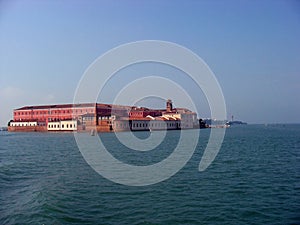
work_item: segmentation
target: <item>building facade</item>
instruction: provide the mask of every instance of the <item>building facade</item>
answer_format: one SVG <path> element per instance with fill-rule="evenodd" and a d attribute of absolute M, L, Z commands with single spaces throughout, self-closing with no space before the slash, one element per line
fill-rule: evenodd
<path fill-rule="evenodd" d="M 197 124 L 197 114 L 187 109 L 177 108 L 179 109 L 173 108 L 172 101 L 167 99 L 166 108 L 164 109 L 150 109 L 143 107 L 136 107 L 117 105 L 93 103 L 75 104 L 46 105 L 40 106 L 27 106 L 13 110 L 13 119 L 9 123 L 8 131 L 82 131 L 95 130 L 99 132 L 104 131 L 125 131 L 130 130 L 134 131 L 145 130 L 176 129 L 188 129 L 195 128 L 195 124 Z"/>

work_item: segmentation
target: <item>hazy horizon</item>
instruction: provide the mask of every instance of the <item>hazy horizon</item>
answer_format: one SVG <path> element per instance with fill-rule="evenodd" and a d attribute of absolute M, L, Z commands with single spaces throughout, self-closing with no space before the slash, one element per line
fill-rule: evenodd
<path fill-rule="evenodd" d="M 186 1 L 124 1 L 120 2 L 100 1 L 16 1 L 0 1 L 0 126 L 5 126 L 12 117 L 13 109 L 28 105 L 42 105 L 72 103 L 74 94 L 82 76 L 91 63 L 106 52 L 122 44 L 143 40 L 161 40 L 176 43 L 189 49 L 201 57 L 214 73 L 222 89 L 226 104 L 228 121 L 234 114 L 234 119 L 254 124 L 299 123 L 300 106 L 297 102 L 300 95 L 300 41 L 300 4 L 296 1 Z M 193 82 L 185 77 L 183 72 L 166 66 L 146 63 L 146 64 L 130 66 L 121 70 L 112 77 L 106 85 L 98 102 L 113 103 L 114 97 L 128 82 L 150 75 L 162 76 L 179 84 L 197 103 L 198 118 L 210 118 L 210 110 L 204 95 Z M 184 99 L 171 92 L 169 97 L 177 107 L 192 108 Z M 164 104 L 159 101 L 140 101 L 146 107 Z M 122 104 L 128 105 L 129 101 Z"/>

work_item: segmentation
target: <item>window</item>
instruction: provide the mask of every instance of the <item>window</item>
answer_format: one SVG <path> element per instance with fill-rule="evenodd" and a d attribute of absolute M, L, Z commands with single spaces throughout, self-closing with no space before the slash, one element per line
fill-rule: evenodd
<path fill-rule="evenodd" d="M 64 128 L 64 124 L 62 124 L 62 128 Z"/>
<path fill-rule="evenodd" d="M 68 128 L 68 124 L 66 124 L 66 128 Z"/>
<path fill-rule="evenodd" d="M 70 128 L 72 128 L 72 124 L 70 124 Z"/>

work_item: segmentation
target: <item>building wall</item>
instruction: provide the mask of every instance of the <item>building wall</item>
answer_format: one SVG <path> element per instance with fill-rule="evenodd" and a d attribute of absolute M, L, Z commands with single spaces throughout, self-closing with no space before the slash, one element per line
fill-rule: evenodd
<path fill-rule="evenodd" d="M 50 108 L 40 109 L 39 108 L 33 109 L 18 109 L 14 110 L 14 121 L 42 121 L 46 122 L 50 121 L 71 120 L 75 118 L 77 118 L 81 115 L 89 113 L 97 115 L 96 114 L 96 110 L 95 106 L 85 107 L 71 107 L 55 108 L 51 108 L 51 106 L 48 107 Z"/>
<path fill-rule="evenodd" d="M 144 130 L 149 130 L 149 122 L 151 121 L 147 120 L 132 120 L 131 123 L 131 130 L 137 131 Z"/>
<path fill-rule="evenodd" d="M 46 126 L 8 126 L 8 131 L 13 132 L 46 132 L 47 130 Z"/>
<path fill-rule="evenodd" d="M 130 121 L 128 120 L 114 120 L 112 123 L 112 129 L 115 131 L 129 131 L 130 129 Z"/>
<path fill-rule="evenodd" d="M 23 127 L 28 126 L 37 126 L 38 125 L 37 122 L 10 122 L 10 126 L 19 126 Z"/>
<path fill-rule="evenodd" d="M 114 131 L 125 131 L 130 130 L 135 131 L 164 130 L 173 130 L 180 129 L 180 121 L 170 120 L 147 120 L 143 119 L 139 120 L 135 119 L 137 120 L 117 120 L 113 121 L 113 126 L 112 126 Z"/>
<path fill-rule="evenodd" d="M 197 125 L 197 120 L 195 120 L 195 113 L 167 113 L 163 115 L 163 117 L 168 118 L 172 118 L 180 120 L 180 123 L 181 129 L 190 129 L 194 128 L 196 122 Z"/>
<path fill-rule="evenodd" d="M 129 113 L 129 117 L 132 118 L 143 118 L 148 116 L 149 115 L 155 117 L 160 116 L 162 115 L 161 111 L 157 110 L 146 110 L 141 109 L 137 110 L 131 110 Z"/>
<path fill-rule="evenodd" d="M 61 126 L 61 123 L 59 122 L 48 122 L 47 129 L 47 130 L 52 131 L 59 131 Z"/>
<path fill-rule="evenodd" d="M 38 110 L 14 110 L 14 121 L 28 121 L 33 120 L 42 121 L 46 121 L 48 111 L 44 109 L 40 109 Z"/>
<path fill-rule="evenodd" d="M 181 125 L 180 124 L 180 120 L 152 120 L 151 122 L 150 120 L 149 128 L 152 130 L 173 130 L 180 129 Z"/>
<path fill-rule="evenodd" d="M 49 131 L 76 131 L 77 129 L 77 120 L 70 120 L 66 121 L 52 122 L 48 122 L 47 129 Z"/>
<path fill-rule="evenodd" d="M 75 120 L 71 120 L 69 121 L 60 121 L 61 125 L 61 130 L 73 130 L 73 131 L 77 130 L 77 121 Z"/>
<path fill-rule="evenodd" d="M 181 114 L 181 128 L 184 129 L 189 129 L 193 128 L 194 125 L 193 120 L 193 116 L 190 114 Z"/>

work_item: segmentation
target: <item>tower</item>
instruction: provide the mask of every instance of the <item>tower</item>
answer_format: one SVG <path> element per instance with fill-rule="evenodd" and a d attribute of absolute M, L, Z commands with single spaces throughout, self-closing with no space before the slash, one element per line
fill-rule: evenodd
<path fill-rule="evenodd" d="M 168 112 L 172 112 L 173 108 L 172 104 L 172 100 L 168 99 L 166 103 L 166 111 Z"/>

